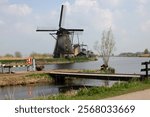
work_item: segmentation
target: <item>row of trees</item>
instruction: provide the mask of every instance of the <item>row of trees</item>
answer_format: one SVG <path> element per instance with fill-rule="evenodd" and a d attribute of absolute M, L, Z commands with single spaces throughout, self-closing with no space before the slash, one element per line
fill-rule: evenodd
<path fill-rule="evenodd" d="M 37 58 L 47 58 L 52 56 L 52 55 L 45 53 L 44 54 L 38 53 L 33 52 L 34 53 L 32 53 L 28 56 L 32 57 Z M 21 54 L 22 53 L 18 51 L 13 54 L 15 55 L 11 54 L 6 54 L 2 57 L 11 58 L 15 57 L 18 58 L 22 58 L 24 56 Z"/>
<path fill-rule="evenodd" d="M 10 58 L 13 57 L 21 58 L 22 56 L 23 55 L 19 52 L 15 52 L 13 56 L 13 54 L 9 54 L 9 53 L 4 55 L 4 57 Z"/>

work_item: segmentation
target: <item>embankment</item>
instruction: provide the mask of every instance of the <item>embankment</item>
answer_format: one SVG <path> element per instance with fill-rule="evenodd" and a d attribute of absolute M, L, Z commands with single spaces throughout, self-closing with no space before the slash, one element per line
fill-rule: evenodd
<path fill-rule="evenodd" d="M 48 83 L 52 82 L 52 80 L 49 75 L 43 72 L 44 73 L 39 72 L 41 73 L 28 72 L 30 73 L 25 73 L 9 74 L 0 74 L 0 87 L 8 86 L 17 85 L 24 85 L 38 83 Z"/>
<path fill-rule="evenodd" d="M 0 87 L 8 86 L 17 85 L 25 85 L 29 84 L 42 83 L 51 83 L 53 82 L 52 78 L 47 74 L 52 71 L 67 72 L 79 72 L 82 70 L 72 70 L 65 69 L 61 70 L 56 70 L 44 71 L 28 72 L 19 73 L 17 72 L 18 73 L 6 74 L 2 74 L 1 72 L 0 77 Z"/>

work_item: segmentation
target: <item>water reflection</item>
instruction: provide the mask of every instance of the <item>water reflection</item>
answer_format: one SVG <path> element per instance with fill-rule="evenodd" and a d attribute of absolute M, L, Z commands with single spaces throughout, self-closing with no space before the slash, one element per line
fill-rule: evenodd
<path fill-rule="evenodd" d="M 59 64 L 53 65 L 54 69 L 65 69 L 63 68 L 72 69 L 74 67 L 74 63 L 67 63 L 65 64 Z"/>
<path fill-rule="evenodd" d="M 22 85 L 18 86 L 12 86 L 4 87 L 0 88 L 0 97 L 1 101 L 3 99 L 26 99 L 40 96 L 44 96 L 46 95 L 59 93 L 58 87 L 49 85 L 50 84 L 35 84 L 37 85 L 33 85 L 21 86 Z"/>
<path fill-rule="evenodd" d="M 64 92 L 70 90 L 76 90 L 82 87 L 86 87 L 99 86 L 110 86 L 116 82 L 112 81 L 103 81 L 99 80 L 85 79 L 73 79 L 75 80 L 70 80 L 66 82 L 67 83 L 61 85 L 47 84 L 36 84 L 20 86 L 12 86 L 4 87 L 0 88 L 0 98 L 1 100 L 6 99 L 13 99 L 11 100 L 18 99 L 26 99 L 33 98 L 41 96 L 44 97 L 44 96 L 57 94 L 61 92 Z"/>

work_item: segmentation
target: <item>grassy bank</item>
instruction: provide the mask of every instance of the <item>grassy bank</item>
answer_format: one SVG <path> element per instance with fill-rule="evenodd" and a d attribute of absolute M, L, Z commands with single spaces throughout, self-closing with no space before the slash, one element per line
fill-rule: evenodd
<path fill-rule="evenodd" d="M 17 85 L 25 85 L 29 84 L 42 83 L 48 83 L 52 82 L 52 80 L 48 74 L 42 73 L 26 73 L 24 74 L 0 74 L 0 87 L 8 86 Z"/>
<path fill-rule="evenodd" d="M 96 59 L 94 58 L 80 57 L 77 57 L 73 58 L 35 58 L 36 60 L 37 65 L 38 63 L 41 64 L 52 64 L 67 63 L 81 62 L 92 61 Z M 5 64 L 26 64 L 26 58 L 19 58 L 21 59 L 17 58 L 18 59 L 12 58 L 13 59 L 10 58 L 8 59 L 0 59 L 0 63 Z"/>
<path fill-rule="evenodd" d="M 74 92 L 70 91 L 68 94 L 68 92 L 65 94 L 59 94 L 54 96 L 40 97 L 35 99 L 40 99 L 57 100 L 91 100 L 102 99 L 115 96 L 124 94 L 137 91 L 146 89 L 150 88 L 150 80 L 146 80 L 144 81 L 133 81 L 126 83 L 122 83 L 118 84 L 120 83 L 115 84 L 111 87 L 95 87 L 87 89 L 88 88 L 84 88 L 77 91 L 72 91 Z"/>

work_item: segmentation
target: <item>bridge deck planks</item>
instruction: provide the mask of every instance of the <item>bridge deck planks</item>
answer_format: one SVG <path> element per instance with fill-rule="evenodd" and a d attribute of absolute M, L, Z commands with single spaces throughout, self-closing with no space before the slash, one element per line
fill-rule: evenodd
<path fill-rule="evenodd" d="M 71 72 L 73 73 L 67 72 L 50 72 L 49 75 L 54 78 L 59 78 L 57 77 L 61 78 L 62 76 L 62 78 L 66 77 L 79 78 L 94 79 L 107 80 L 116 80 L 114 81 L 118 80 L 123 81 L 128 81 L 134 78 L 139 79 L 142 77 L 140 75 L 130 74 L 102 74 L 88 73 L 77 73 Z"/>

